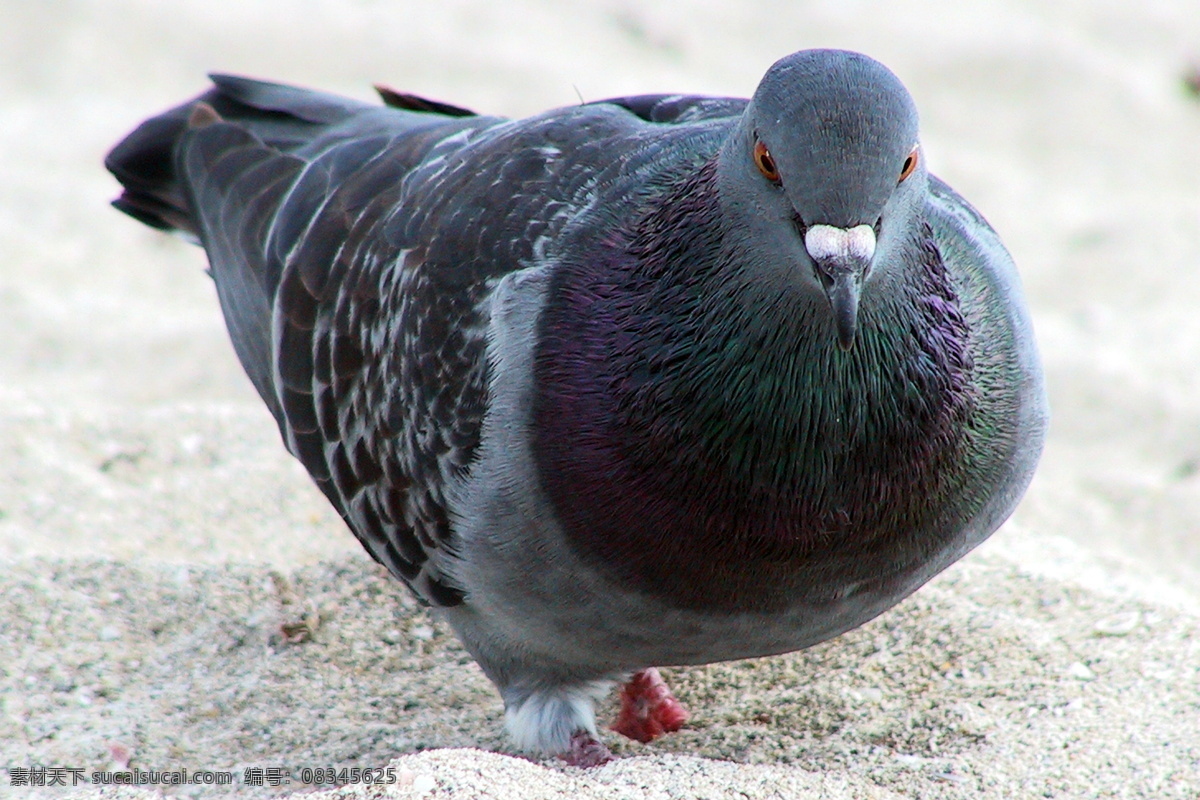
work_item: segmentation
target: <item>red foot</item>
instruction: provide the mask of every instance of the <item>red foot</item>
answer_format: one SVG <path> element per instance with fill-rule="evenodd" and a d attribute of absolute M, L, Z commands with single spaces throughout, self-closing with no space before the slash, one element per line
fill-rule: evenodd
<path fill-rule="evenodd" d="M 584 768 L 591 768 L 601 766 L 615 759 L 606 746 L 586 731 L 579 731 L 573 735 L 570 744 L 570 750 L 560 757 L 569 765 Z"/>
<path fill-rule="evenodd" d="M 621 710 L 611 728 L 618 733 L 644 743 L 649 742 L 665 733 L 679 730 L 689 718 L 688 712 L 673 695 L 656 668 L 650 668 L 635 674 L 621 690 Z"/>

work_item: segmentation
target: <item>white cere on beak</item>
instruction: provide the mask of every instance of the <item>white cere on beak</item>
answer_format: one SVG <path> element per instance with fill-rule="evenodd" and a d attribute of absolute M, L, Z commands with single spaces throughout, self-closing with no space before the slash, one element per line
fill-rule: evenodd
<path fill-rule="evenodd" d="M 818 224 L 810 226 L 804 235 L 805 246 L 811 258 L 816 262 L 832 261 L 836 263 L 856 263 L 868 264 L 872 258 L 876 247 L 876 239 L 873 227 L 863 224 L 847 229 L 826 225 Z"/>

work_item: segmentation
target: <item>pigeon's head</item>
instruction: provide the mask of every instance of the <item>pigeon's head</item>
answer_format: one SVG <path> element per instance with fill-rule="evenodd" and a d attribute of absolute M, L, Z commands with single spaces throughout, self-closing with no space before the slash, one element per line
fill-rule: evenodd
<path fill-rule="evenodd" d="M 898 244 L 916 212 L 927 179 L 918 143 L 918 116 L 911 96 L 896 76 L 880 63 L 858 53 L 833 50 L 800 51 L 775 63 L 765 75 L 721 156 L 723 180 L 736 183 L 742 227 L 748 238 L 762 237 L 767 252 L 788 254 L 786 269 L 799 269 L 803 281 L 825 292 L 841 348 L 850 349 L 857 333 L 859 300 L 874 266 L 888 262 L 888 249 Z"/>

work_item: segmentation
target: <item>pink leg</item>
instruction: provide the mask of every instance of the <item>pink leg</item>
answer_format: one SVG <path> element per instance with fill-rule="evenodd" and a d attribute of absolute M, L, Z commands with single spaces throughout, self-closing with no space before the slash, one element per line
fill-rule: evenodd
<path fill-rule="evenodd" d="M 573 735 L 570 744 L 570 750 L 560 757 L 569 765 L 584 768 L 589 768 L 601 766 L 615 759 L 606 746 L 586 731 L 579 731 Z"/>
<path fill-rule="evenodd" d="M 644 743 L 649 742 L 665 733 L 679 730 L 689 718 L 688 712 L 673 695 L 656 668 L 649 668 L 635 674 L 621 690 L 621 710 L 611 728 L 618 733 Z"/>

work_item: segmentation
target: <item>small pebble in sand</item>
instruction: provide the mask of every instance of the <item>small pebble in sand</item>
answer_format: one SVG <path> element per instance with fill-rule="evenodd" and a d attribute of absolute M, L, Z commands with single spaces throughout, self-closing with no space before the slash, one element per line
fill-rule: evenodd
<path fill-rule="evenodd" d="M 1074 662 L 1068 667 L 1067 671 L 1070 676 L 1079 680 L 1086 681 L 1090 681 L 1096 678 L 1095 672 L 1081 662 Z"/>
<path fill-rule="evenodd" d="M 1125 636 L 1132 632 L 1140 625 L 1142 619 L 1140 611 L 1131 611 L 1116 614 L 1102 618 L 1094 624 L 1094 633 L 1099 636 Z"/>

